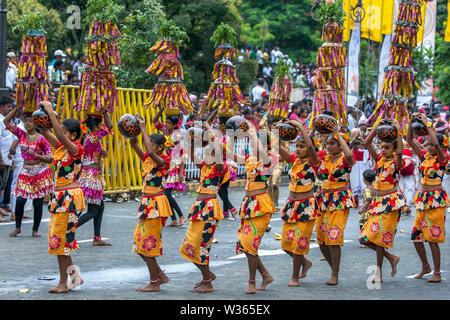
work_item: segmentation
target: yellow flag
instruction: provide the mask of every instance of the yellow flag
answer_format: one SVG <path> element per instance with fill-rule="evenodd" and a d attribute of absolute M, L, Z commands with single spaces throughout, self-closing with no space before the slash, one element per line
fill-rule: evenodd
<path fill-rule="evenodd" d="M 422 25 L 419 26 L 419 28 L 417 38 L 417 43 L 421 43 L 423 40 L 423 35 L 424 27 L 426 23 L 426 11 L 427 3 L 428 2 L 424 1 L 422 3 L 421 13 L 422 17 Z"/>
<path fill-rule="evenodd" d="M 382 14 L 383 0 L 367 0 L 363 2 L 363 6 L 365 10 L 365 16 L 361 24 L 361 37 L 369 39 L 373 41 L 380 42 L 382 41 L 382 24 L 381 22 L 382 18 Z"/>
<path fill-rule="evenodd" d="M 350 16 L 351 14 L 351 8 L 355 6 L 357 4 L 357 0 L 343 0 L 342 5 L 345 12 L 344 32 L 343 37 L 343 41 L 349 41 L 350 37 L 351 31 L 353 28 L 354 23 Z"/>
<path fill-rule="evenodd" d="M 445 35 L 444 39 L 446 40 L 444 41 L 450 42 L 450 0 L 448 0 L 447 6 L 448 8 L 448 16 L 446 24 Z"/>
<path fill-rule="evenodd" d="M 394 11 L 394 0 L 383 0 L 382 7 L 382 17 L 381 21 L 382 25 L 382 34 L 392 34 L 393 29 L 393 25 L 394 15 L 393 17 Z"/>

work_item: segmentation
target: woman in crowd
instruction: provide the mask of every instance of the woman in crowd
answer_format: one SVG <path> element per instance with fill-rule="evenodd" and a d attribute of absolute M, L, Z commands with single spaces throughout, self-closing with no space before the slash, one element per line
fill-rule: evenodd
<path fill-rule="evenodd" d="M 162 134 L 153 134 L 149 136 L 147 133 L 144 120 L 138 116 L 137 118 L 141 131 L 146 152 L 144 153 L 138 143 L 137 137 L 131 138 L 130 143 L 132 148 L 143 162 L 142 171 L 143 182 L 142 197 L 137 214 L 139 220 L 134 232 L 134 241 L 133 252 L 137 253 L 146 262 L 150 275 L 150 284 L 136 290 L 140 292 L 156 292 L 160 291 L 160 285 L 169 281 L 169 279 L 161 269 L 156 261 L 156 257 L 163 255 L 161 234 L 168 217 L 172 216 L 172 211 L 168 200 L 164 192 L 163 186 L 163 182 L 168 173 L 170 163 L 170 159 L 167 155 L 163 154 L 165 138 Z"/>
<path fill-rule="evenodd" d="M 446 207 L 450 204 L 447 193 L 442 185 L 443 178 L 449 159 L 446 149 L 448 145 L 448 139 L 440 133 L 436 133 L 434 129 L 427 126 L 427 121 L 424 115 L 416 114 L 428 130 L 428 138 L 426 144 L 426 149 L 422 149 L 418 143 L 413 137 L 411 125 L 408 127 L 407 140 L 415 154 L 419 157 L 420 161 L 419 171 L 420 173 L 420 188 L 415 197 L 416 215 L 414 226 L 412 230 L 411 239 L 413 242 L 422 264 L 422 269 L 414 279 L 420 279 L 425 275 L 431 272 L 430 264 L 428 262 L 424 244 L 424 240 L 428 242 L 430 247 L 434 264 L 434 271 L 432 276 L 427 282 L 442 282 L 440 270 L 440 254 L 439 243 L 444 243 L 445 237 L 445 225 Z"/>
<path fill-rule="evenodd" d="M 360 243 L 376 251 L 377 263 L 378 268 L 373 282 L 382 282 L 382 269 L 383 259 L 386 258 L 390 263 L 392 267 L 391 277 L 395 276 L 400 257 L 392 254 L 385 250 L 387 248 L 392 248 L 397 225 L 402 211 L 406 204 L 403 194 L 397 189 L 400 169 L 405 165 L 402 159 L 403 153 L 403 140 L 401 134 L 400 126 L 397 120 L 391 120 L 392 125 L 397 131 L 397 138 L 390 142 L 381 141 L 380 153 L 378 156 L 372 143 L 376 133 L 376 126 L 365 140 L 366 145 L 372 158 L 377 160 L 374 166 L 376 178 L 373 184 L 374 196 L 371 203 L 368 208 L 368 219 L 361 230 L 359 239 Z"/>
<path fill-rule="evenodd" d="M 332 271 L 331 278 L 325 283 L 328 285 L 337 285 L 338 281 L 339 269 L 341 257 L 341 247 L 344 243 L 344 233 L 350 209 L 355 206 L 354 200 L 349 185 L 349 181 L 351 169 L 355 162 L 351 151 L 347 143 L 344 139 L 345 135 L 340 134 L 337 123 L 334 123 L 331 134 L 327 137 L 325 150 L 319 152 L 320 165 L 318 173 L 318 178 L 321 183 L 321 188 L 316 199 L 319 211 L 319 215 L 316 219 L 315 229 L 321 252 L 329 264 Z"/>
<path fill-rule="evenodd" d="M 40 237 L 38 231 L 42 217 L 44 197 L 53 192 L 52 172 L 48 164 L 53 162 L 51 147 L 48 141 L 36 131 L 36 128 L 30 113 L 25 114 L 24 121 L 25 131 L 11 121 L 20 109 L 14 109 L 3 119 L 6 128 L 12 132 L 18 139 L 21 153 L 24 160 L 24 164 L 18 176 L 16 186 L 12 193 L 16 197 L 15 211 L 15 229 L 9 236 L 14 237 L 21 233 L 21 225 L 24 213 L 25 205 L 28 199 L 33 202 L 34 214 L 32 233 L 32 237 Z"/>
<path fill-rule="evenodd" d="M 296 153 L 291 154 L 290 151 L 280 146 L 280 154 L 285 161 L 289 163 L 289 175 L 290 179 L 288 200 L 282 210 L 282 215 L 281 219 L 283 220 L 281 246 L 283 250 L 293 258 L 293 271 L 291 280 L 287 286 L 295 287 L 299 286 L 299 277 L 304 278 L 312 264 L 305 256 L 309 253 L 310 240 L 314 226 L 317 213 L 316 199 L 314 193 L 314 185 L 319 167 L 319 159 L 312 140 L 304 126 L 299 122 L 291 119 L 288 123 L 297 127 L 302 135 L 295 139 L 296 149 Z M 301 266 L 303 268 L 301 276 L 299 275 Z"/>

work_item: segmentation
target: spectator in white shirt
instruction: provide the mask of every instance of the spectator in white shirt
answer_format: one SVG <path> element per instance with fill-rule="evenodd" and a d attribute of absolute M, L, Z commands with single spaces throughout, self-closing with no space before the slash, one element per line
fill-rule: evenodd
<path fill-rule="evenodd" d="M 77 56 L 77 61 L 74 65 L 73 68 L 73 72 L 77 75 L 77 79 L 80 80 L 81 80 L 81 78 L 83 70 L 86 66 L 86 57 L 84 53 L 79 53 Z"/>
<path fill-rule="evenodd" d="M 13 134 L 8 130 L 7 130 L 3 120 L 8 113 L 12 110 L 12 101 L 9 96 L 0 97 L 0 199 L 6 189 L 5 196 L 2 206 L 9 201 L 9 197 L 10 191 L 7 190 L 7 186 L 10 174 L 11 167 L 12 161 L 8 156 L 10 148 L 13 142 Z M 4 210 L 0 208 L 0 222 L 6 222 L 1 216 L 8 216 L 8 213 Z"/>
<path fill-rule="evenodd" d="M 9 58 L 6 58 L 6 65 L 7 67 L 5 77 L 5 84 L 7 88 L 11 89 L 15 89 L 17 80 L 17 72 L 14 68 L 15 66 L 9 62 Z"/>
<path fill-rule="evenodd" d="M 260 78 L 257 81 L 257 86 L 255 86 L 252 90 L 252 92 L 253 102 L 263 100 L 261 99 L 267 95 L 267 91 L 264 88 L 264 79 Z"/>

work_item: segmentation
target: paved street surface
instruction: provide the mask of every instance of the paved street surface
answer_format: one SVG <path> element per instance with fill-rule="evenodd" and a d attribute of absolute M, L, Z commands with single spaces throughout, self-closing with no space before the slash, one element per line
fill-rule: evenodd
<path fill-rule="evenodd" d="M 189 292 L 194 283 L 200 279 L 200 274 L 193 264 L 183 259 L 178 252 L 188 225 L 177 228 L 164 228 L 163 233 L 164 255 L 157 260 L 170 278 L 170 282 L 162 286 L 160 293 L 139 293 L 134 290 L 148 283 L 149 277 L 147 269 L 140 257 L 132 252 L 133 232 L 137 222 L 135 215 L 138 205 L 135 200 L 124 203 L 107 203 L 103 219 L 102 236 L 112 243 L 112 247 L 92 247 L 93 225 L 91 221 L 77 230 L 76 235 L 80 248 L 73 255 L 74 263 L 80 267 L 85 283 L 80 287 L 65 295 L 51 295 L 46 292 L 56 284 L 56 280 L 37 280 L 41 276 L 59 277 L 56 257 L 47 254 L 47 236 L 49 213 L 45 211 L 40 231 L 43 236 L 37 239 L 31 237 L 31 225 L 29 220 L 24 223 L 20 237 L 11 238 L 7 235 L 14 229 L 13 223 L 0 224 L 0 299 L 201 299 L 226 300 L 252 299 L 298 300 L 319 299 L 450 299 L 449 281 L 434 284 L 412 279 L 412 275 L 420 270 L 420 262 L 409 239 L 415 215 L 403 217 L 399 224 L 392 252 L 401 256 L 397 275 L 392 279 L 390 264 L 385 260 L 384 269 L 384 281 L 379 290 L 367 288 L 367 279 L 373 272 L 367 273 L 368 267 L 376 263 L 375 252 L 360 247 L 357 241 L 359 232 L 358 217 L 356 210 L 351 211 L 345 234 L 346 242 L 342 249 L 341 271 L 338 286 L 330 287 L 324 284 L 331 274 L 327 261 L 321 261 L 322 256 L 316 243 L 312 242 L 309 258 L 314 263 L 306 278 L 301 280 L 299 288 L 287 288 L 290 279 L 292 264 L 291 258 L 280 250 L 280 241 L 274 239 L 274 233 L 281 233 L 282 222 L 279 213 L 273 215 L 271 223 L 272 230 L 264 236 L 260 249 L 260 257 L 275 279 L 265 292 L 258 292 L 254 295 L 244 295 L 248 278 L 247 262 L 244 256 L 235 256 L 235 243 L 239 220 L 234 221 L 226 220 L 220 223 L 215 236 L 219 242 L 213 245 L 211 252 L 212 270 L 218 275 L 214 284 L 215 292 L 206 296 Z M 441 247 L 442 258 L 441 269 L 443 278 L 450 278 L 450 248 L 448 241 Z M 180 195 L 177 199 L 186 216 L 194 199 L 192 195 Z M 238 208 L 243 196 L 243 189 L 230 189 L 232 203 Z M 282 186 L 280 204 L 285 202 L 288 192 L 287 186 Z M 431 254 L 427 245 L 428 258 L 432 264 Z M 28 293 L 19 293 L 20 289 L 29 289 Z M 258 284 L 261 278 L 257 275 Z"/>

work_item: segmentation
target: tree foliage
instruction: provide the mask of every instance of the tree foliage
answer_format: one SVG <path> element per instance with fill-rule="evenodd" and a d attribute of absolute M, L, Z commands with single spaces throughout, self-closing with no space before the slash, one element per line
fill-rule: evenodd
<path fill-rule="evenodd" d="M 444 103 L 449 104 L 450 102 L 450 43 L 444 41 L 442 35 L 436 34 L 436 46 L 434 64 L 434 86 L 438 88 L 436 92 L 437 98 Z"/>
<path fill-rule="evenodd" d="M 430 48 L 420 47 L 416 47 L 413 52 L 413 68 L 415 72 L 415 80 L 419 86 L 423 83 L 422 82 L 432 77 L 433 71 L 433 50 Z M 413 84 L 413 91 L 415 95 L 418 93 L 418 88 Z"/>

